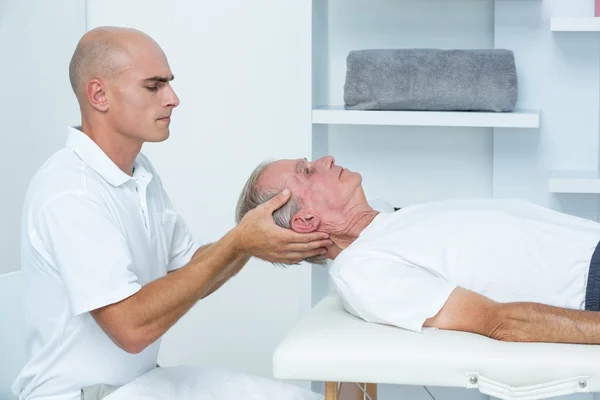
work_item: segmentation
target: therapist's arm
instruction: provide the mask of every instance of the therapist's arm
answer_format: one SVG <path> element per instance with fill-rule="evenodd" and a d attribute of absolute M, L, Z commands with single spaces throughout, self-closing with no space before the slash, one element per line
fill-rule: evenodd
<path fill-rule="evenodd" d="M 203 251 L 186 265 L 144 286 L 135 294 L 119 302 L 91 311 L 92 315 L 98 324 L 117 346 L 130 353 L 136 354 L 142 351 L 159 338 L 185 314 L 197 301 L 205 297 L 221 271 L 228 265 L 242 259 L 242 255 L 236 248 L 237 237 L 235 232 L 231 232 Z"/>
<path fill-rule="evenodd" d="M 250 258 L 249 256 L 245 256 L 247 257 L 242 257 L 235 261 L 231 263 L 221 271 L 219 275 L 214 279 L 209 289 L 203 298 L 208 297 L 223 285 L 231 278 L 240 272 Z M 203 252 L 209 248 L 213 244 L 209 244 L 201 247 L 196 251 L 192 258 L 192 259 L 196 259 L 201 256 Z"/>
<path fill-rule="evenodd" d="M 582 344 L 600 344 L 600 312 L 584 311 L 561 308 L 538 303 L 526 302 L 497 303 L 486 297 L 474 292 L 458 287 L 452 293 L 444 306 L 436 316 L 427 320 L 424 325 L 444 329 L 464 331 L 481 334 L 501 341 L 520 342 L 579 343 Z"/>
<path fill-rule="evenodd" d="M 279 195 L 249 212 L 238 226 L 233 229 L 218 241 L 199 252 L 189 263 L 173 272 L 144 286 L 135 294 L 119 302 L 91 311 L 92 315 L 98 324 L 117 346 L 130 353 L 139 353 L 163 335 L 172 326 L 198 301 L 216 289 L 221 281 L 244 265 L 252 255 L 271 261 L 287 263 L 326 252 L 325 248 L 330 243 L 323 233 L 300 234 L 279 227 L 273 222 L 272 213 L 289 199 L 289 194 Z"/>

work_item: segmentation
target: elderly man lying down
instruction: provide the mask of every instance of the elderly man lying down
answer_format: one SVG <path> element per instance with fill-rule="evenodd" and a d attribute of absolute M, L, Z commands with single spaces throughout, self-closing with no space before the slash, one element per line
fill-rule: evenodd
<path fill-rule="evenodd" d="M 391 325 L 418 332 L 428 327 L 472 332 L 507 341 L 582 343 L 600 343 L 600 285 L 600 223 L 568 215 L 521 200 L 511 199 L 456 199 L 408 206 L 392 213 L 379 213 L 368 204 L 361 183 L 361 175 L 335 164 L 334 157 L 324 157 L 312 162 L 301 159 L 263 163 L 253 172 L 239 198 L 236 217 L 241 224 L 246 213 L 286 188 L 292 192 L 291 200 L 273 214 L 278 225 L 300 232 L 326 231 L 334 243 L 324 257 L 334 260 L 329 272 L 347 311 L 366 321 Z M 316 257 L 306 261 L 324 264 L 325 258 Z"/>

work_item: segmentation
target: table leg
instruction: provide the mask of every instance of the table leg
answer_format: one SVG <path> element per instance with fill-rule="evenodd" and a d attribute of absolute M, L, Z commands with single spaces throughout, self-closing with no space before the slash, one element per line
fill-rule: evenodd
<path fill-rule="evenodd" d="M 338 400 L 338 383 L 336 382 L 326 382 L 325 385 L 325 400 Z"/>

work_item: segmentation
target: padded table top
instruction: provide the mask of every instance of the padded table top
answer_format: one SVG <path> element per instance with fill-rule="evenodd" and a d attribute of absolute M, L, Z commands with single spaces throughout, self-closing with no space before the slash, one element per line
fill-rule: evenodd
<path fill-rule="evenodd" d="M 544 343 L 517 343 L 497 341 L 480 335 L 462 332 L 428 329 L 421 334 L 390 326 L 368 323 L 347 313 L 337 295 L 331 295 L 324 299 L 296 324 L 276 349 L 273 362 L 275 378 L 283 379 L 347 382 L 358 382 L 479 388 L 483 392 L 503 398 L 527 398 L 526 393 L 537 391 L 536 397 L 541 398 L 539 391 L 554 391 L 556 395 L 578 392 L 600 391 L 600 346 Z"/>

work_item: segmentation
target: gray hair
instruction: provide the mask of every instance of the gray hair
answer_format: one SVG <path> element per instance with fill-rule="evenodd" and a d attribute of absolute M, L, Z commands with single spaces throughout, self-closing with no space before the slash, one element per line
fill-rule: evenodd
<path fill-rule="evenodd" d="M 258 166 L 252 173 L 246 183 L 238 199 L 235 215 L 236 223 L 239 224 L 244 216 L 250 211 L 260 205 L 268 201 L 281 192 L 276 189 L 260 189 L 257 184 L 262 173 L 273 161 L 265 161 Z M 301 208 L 302 204 L 299 198 L 292 194 L 288 202 L 274 212 L 273 217 L 276 224 L 282 228 L 291 229 L 291 219 Z M 314 264 L 326 265 L 327 260 L 324 256 L 319 255 L 305 258 L 304 261 Z"/>

